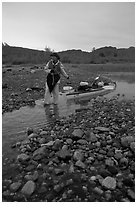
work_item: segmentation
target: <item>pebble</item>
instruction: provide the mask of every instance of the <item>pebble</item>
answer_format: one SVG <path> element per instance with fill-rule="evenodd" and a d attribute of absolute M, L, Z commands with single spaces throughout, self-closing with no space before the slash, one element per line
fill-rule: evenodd
<path fill-rule="evenodd" d="M 32 133 L 33 133 L 33 128 L 29 127 L 28 127 L 26 131 L 28 136 Z"/>
<path fill-rule="evenodd" d="M 75 129 L 72 133 L 72 139 L 75 140 L 81 139 L 84 133 L 83 132 L 81 129 Z"/>
<path fill-rule="evenodd" d="M 93 190 L 94 192 L 100 195 L 102 195 L 103 194 L 103 190 L 99 189 L 101 188 L 95 187 Z"/>
<path fill-rule="evenodd" d="M 73 156 L 74 160 L 79 161 L 77 160 L 83 161 L 84 160 L 84 156 L 81 150 L 77 150 L 75 151 Z"/>
<path fill-rule="evenodd" d="M 116 180 L 114 178 L 107 176 L 109 177 L 107 177 L 103 180 L 102 185 L 103 186 L 107 189 L 114 190 L 116 187 Z"/>
<path fill-rule="evenodd" d="M 25 162 L 29 160 L 30 158 L 30 156 L 26 154 L 23 153 L 17 156 L 17 160 L 20 162 Z"/>
<path fill-rule="evenodd" d="M 130 189 L 128 189 L 127 192 L 128 197 L 132 199 L 133 202 L 135 199 L 135 192 Z"/>
<path fill-rule="evenodd" d="M 30 196 L 34 193 L 36 186 L 34 182 L 32 181 L 28 181 L 23 187 L 21 191 L 24 195 L 29 196 Z"/>
<path fill-rule="evenodd" d="M 96 127 L 95 130 L 97 130 L 101 132 L 110 132 L 110 129 L 105 127 Z"/>
<path fill-rule="evenodd" d="M 124 133 L 119 131 L 124 131 L 128 128 L 129 135 L 134 135 L 134 131 L 130 133 L 130 127 L 128 127 L 128 123 L 122 122 L 127 117 L 118 118 L 118 113 L 123 114 L 118 110 L 115 114 L 115 111 L 110 109 L 115 105 L 110 99 L 109 113 L 100 111 L 105 107 L 100 100 L 97 103 L 93 102 L 96 106 L 93 111 L 83 112 L 75 118 L 75 114 L 68 119 L 57 120 L 55 124 L 51 124 L 51 127 L 44 127 L 36 133 L 33 129 L 27 132 L 28 137 L 18 145 L 14 145 L 20 152 L 22 151 L 25 153 L 17 155 L 18 161 L 21 160 L 26 162 L 18 162 L 19 173 L 23 177 L 10 177 L 11 183 L 4 184 L 3 196 L 7 197 L 14 193 L 21 197 L 19 189 L 22 188 L 21 192 L 24 200 L 24 196 L 30 196 L 31 201 L 39 201 L 39 202 L 48 200 L 57 202 L 62 201 L 85 201 L 90 202 L 90 198 L 94 202 L 100 201 L 102 202 L 127 200 L 134 201 L 135 197 L 134 189 L 135 181 L 135 170 L 134 151 L 135 145 L 134 136 L 128 136 Z M 91 197 L 90 192 L 90 187 L 97 194 L 97 198 Z M 83 194 L 79 195 L 75 189 L 82 190 Z M 95 120 L 92 120 L 92 112 L 96 116 Z M 126 193 L 122 195 L 123 186 Z M 109 114 L 109 122 L 105 119 Z M 15 183 L 20 183 L 20 187 L 18 189 L 18 184 Z M 120 105 L 120 109 L 125 106 Z M 15 202 L 15 197 L 11 197 Z M 106 102 L 102 100 L 104 104 Z M 116 113 L 117 119 L 115 116 Z"/>
<path fill-rule="evenodd" d="M 75 164 L 76 166 L 81 168 L 84 169 L 86 168 L 86 166 L 82 161 L 78 160 Z"/>
<path fill-rule="evenodd" d="M 16 192 L 20 187 L 22 185 L 21 182 L 14 182 L 16 183 L 12 183 L 10 186 L 10 190 L 13 192 Z"/>

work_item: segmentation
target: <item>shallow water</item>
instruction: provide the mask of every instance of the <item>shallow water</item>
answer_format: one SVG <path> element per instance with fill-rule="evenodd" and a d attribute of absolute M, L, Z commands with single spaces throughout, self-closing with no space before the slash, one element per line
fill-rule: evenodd
<path fill-rule="evenodd" d="M 82 108 L 87 108 L 91 103 L 91 97 L 87 97 L 81 100 L 73 100 L 67 101 L 62 95 L 59 99 L 59 103 L 58 105 L 54 105 L 52 104 L 44 108 L 43 105 L 43 100 L 38 100 L 36 101 L 36 105 L 33 107 L 28 107 L 30 106 L 23 107 L 18 110 L 9 113 L 5 113 L 2 118 L 2 132 L 3 136 L 2 143 L 3 152 L 3 156 L 5 156 L 13 151 L 10 147 L 12 143 L 13 144 L 25 138 L 26 136 L 26 131 L 27 127 L 31 127 L 35 129 L 42 127 L 51 123 L 57 118 L 69 116 L 71 114 L 75 113 L 76 110 Z M 117 83 L 117 89 L 112 92 L 106 95 L 105 96 L 105 97 L 110 98 L 112 97 L 120 94 L 120 99 L 124 98 L 127 99 L 134 99 L 135 95 L 135 81 L 133 80 L 129 80 L 130 78 L 134 79 L 132 75 L 128 76 L 128 78 L 124 77 L 124 79 L 116 75 L 117 76 L 113 76 L 113 78 Z"/>

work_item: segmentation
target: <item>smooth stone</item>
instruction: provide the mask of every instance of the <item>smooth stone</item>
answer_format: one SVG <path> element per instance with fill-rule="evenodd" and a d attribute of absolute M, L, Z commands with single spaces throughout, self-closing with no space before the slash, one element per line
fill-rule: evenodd
<path fill-rule="evenodd" d="M 113 178 L 109 176 L 107 177 L 103 180 L 102 185 L 103 186 L 107 189 L 114 190 L 116 187 L 116 179 Z"/>
<path fill-rule="evenodd" d="M 35 190 L 36 186 L 34 182 L 32 181 L 28 181 L 23 187 L 21 191 L 24 195 L 29 196 L 33 194 Z"/>
<path fill-rule="evenodd" d="M 10 186 L 10 190 L 14 192 L 15 192 L 20 188 L 21 184 L 20 182 L 14 182 L 16 183 L 12 183 Z"/>

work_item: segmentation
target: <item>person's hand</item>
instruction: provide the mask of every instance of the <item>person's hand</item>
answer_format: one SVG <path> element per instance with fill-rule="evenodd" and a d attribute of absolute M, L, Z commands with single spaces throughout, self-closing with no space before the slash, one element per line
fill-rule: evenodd
<path fill-rule="evenodd" d="M 68 75 L 67 79 L 69 80 L 70 79 Z"/>

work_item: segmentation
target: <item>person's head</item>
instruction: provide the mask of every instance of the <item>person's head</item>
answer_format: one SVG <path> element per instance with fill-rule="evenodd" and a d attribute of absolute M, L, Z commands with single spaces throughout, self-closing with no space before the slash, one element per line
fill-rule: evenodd
<path fill-rule="evenodd" d="M 50 54 L 52 55 L 50 55 L 53 61 L 58 62 L 56 61 L 60 60 L 60 58 L 58 54 L 54 52 L 52 53 Z"/>

